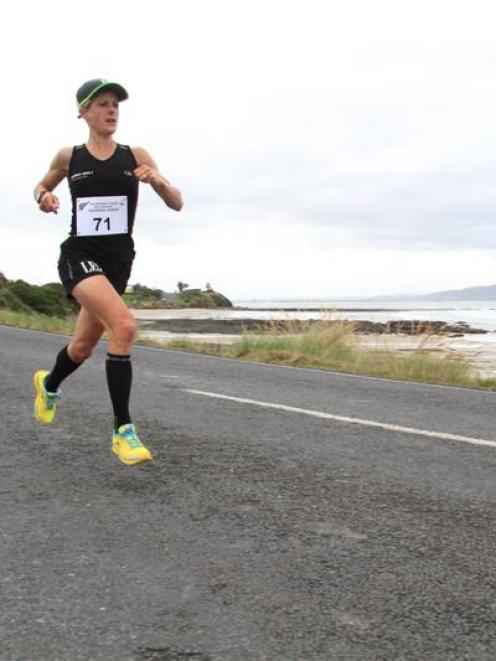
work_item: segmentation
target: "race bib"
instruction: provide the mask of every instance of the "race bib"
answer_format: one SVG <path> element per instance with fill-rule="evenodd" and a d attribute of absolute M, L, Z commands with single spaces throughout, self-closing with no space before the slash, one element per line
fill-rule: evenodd
<path fill-rule="evenodd" d="M 77 236 L 104 236 L 116 234 L 128 234 L 128 226 L 127 196 L 110 196 L 106 197 L 85 197 L 76 199 L 76 232 Z"/>

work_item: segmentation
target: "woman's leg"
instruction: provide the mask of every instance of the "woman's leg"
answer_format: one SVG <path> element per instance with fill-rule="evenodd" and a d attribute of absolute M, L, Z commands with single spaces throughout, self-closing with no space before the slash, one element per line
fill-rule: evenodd
<path fill-rule="evenodd" d="M 116 429 L 131 422 L 131 416 L 129 412 L 129 400 L 131 393 L 132 374 L 131 353 L 136 327 L 136 322 L 122 299 L 104 275 L 96 275 L 80 282 L 73 288 L 73 295 L 81 304 L 89 315 L 97 319 L 107 331 L 109 338 L 106 368 L 108 386 L 114 412 L 114 425 Z"/>
<path fill-rule="evenodd" d="M 62 396 L 59 387 L 61 382 L 77 369 L 91 354 L 102 334 L 104 327 L 95 317 L 83 308 L 79 314 L 74 333 L 70 343 L 59 352 L 51 372 L 44 370 L 39 370 L 34 374 L 33 379 L 36 394 L 34 408 L 35 417 L 41 424 L 51 424 L 56 417 L 57 401 Z"/>
<path fill-rule="evenodd" d="M 109 335 L 108 353 L 119 355 L 130 355 L 136 331 L 136 321 L 117 292 L 106 277 L 102 275 L 94 275 L 78 283 L 74 288 L 72 293 L 90 317 L 99 322 Z"/>
<path fill-rule="evenodd" d="M 151 454 L 138 437 L 129 413 L 129 402 L 132 379 L 132 369 L 130 357 L 136 330 L 136 321 L 117 292 L 106 277 L 102 275 L 95 275 L 78 283 L 71 292 L 81 305 L 81 309 L 73 336 L 69 344 L 59 355 L 54 371 L 63 378 L 76 369 L 92 352 L 104 330 L 108 332 L 109 338 L 106 368 L 108 387 L 114 411 L 114 432 L 112 438 L 112 450 L 124 464 L 131 465 L 152 459 Z M 36 391 L 35 414 L 38 420 L 46 424 L 52 423 L 55 415 L 55 400 L 60 394 L 56 392 L 47 392 L 44 383 L 47 373 L 41 370 L 34 374 L 34 383 Z"/>
<path fill-rule="evenodd" d="M 72 339 L 69 344 L 62 349 L 57 356 L 55 364 L 50 374 L 46 377 L 45 384 L 46 389 L 50 392 L 56 392 L 62 381 L 79 367 L 86 359 L 90 357 L 104 330 L 103 325 L 92 315 L 86 310 L 82 308 L 79 313 Z"/>
<path fill-rule="evenodd" d="M 74 362 L 81 363 L 92 355 L 94 349 L 101 337 L 105 329 L 102 323 L 86 309 L 82 307 L 79 313 L 75 328 L 67 349 L 69 356 Z"/>
<path fill-rule="evenodd" d="M 136 330 L 136 322 L 121 298 L 105 276 L 97 275 L 82 281 L 75 286 L 72 293 L 89 315 L 99 321 L 109 335 L 106 369 L 109 391 L 114 411 L 114 432 L 112 438 L 112 450 L 125 464 L 131 465 L 152 459 L 150 452 L 141 442 L 137 435 L 129 413 L 129 402 L 132 379 L 131 352 Z"/>
<path fill-rule="evenodd" d="M 87 314 L 99 320 L 109 335 L 108 351 L 106 365 L 107 379 L 115 416 L 115 429 L 132 422 L 129 411 L 129 402 L 132 379 L 132 368 L 130 358 L 136 327 L 135 320 L 117 292 L 105 276 L 93 276 L 77 284 L 72 293 L 85 309 Z"/>

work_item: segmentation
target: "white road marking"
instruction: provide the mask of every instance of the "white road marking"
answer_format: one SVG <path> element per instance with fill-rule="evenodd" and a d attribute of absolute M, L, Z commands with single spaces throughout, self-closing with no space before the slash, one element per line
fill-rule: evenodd
<path fill-rule="evenodd" d="M 496 441 L 453 434 L 446 432 L 440 432 L 385 423 L 364 419 L 338 415 L 315 410 L 307 409 L 269 402 L 225 395 L 219 393 L 183 388 L 182 391 L 192 394 L 200 395 L 212 398 L 220 399 L 272 409 L 280 410 L 292 413 L 302 414 L 319 418 L 383 429 L 389 431 L 400 433 L 411 434 L 443 440 L 460 442 L 465 443 L 496 448 Z"/>

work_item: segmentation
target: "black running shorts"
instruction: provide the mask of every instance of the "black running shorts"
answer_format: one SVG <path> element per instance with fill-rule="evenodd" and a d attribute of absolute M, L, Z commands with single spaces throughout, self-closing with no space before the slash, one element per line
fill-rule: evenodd
<path fill-rule="evenodd" d="M 122 295 L 126 288 L 131 272 L 132 263 L 118 261 L 97 259 L 89 259 L 85 256 L 72 253 L 69 254 L 62 252 L 58 264 L 58 271 L 60 279 L 67 293 L 67 297 L 73 299 L 72 291 L 76 284 L 87 278 L 97 275 L 105 275 L 110 282 L 119 294 Z"/>

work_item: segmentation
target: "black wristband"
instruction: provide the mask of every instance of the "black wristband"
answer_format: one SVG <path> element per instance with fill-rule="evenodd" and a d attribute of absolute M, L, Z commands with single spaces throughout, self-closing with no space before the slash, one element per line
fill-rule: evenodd
<path fill-rule="evenodd" d="M 50 191 L 44 190 L 42 190 L 37 194 L 36 201 L 38 205 L 40 204 L 44 195 Z"/>

